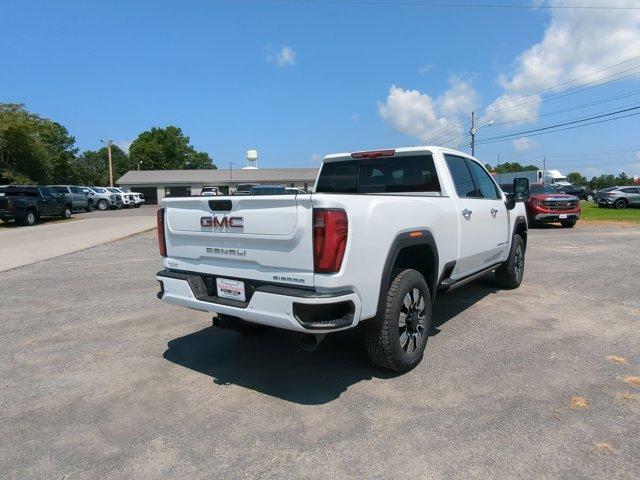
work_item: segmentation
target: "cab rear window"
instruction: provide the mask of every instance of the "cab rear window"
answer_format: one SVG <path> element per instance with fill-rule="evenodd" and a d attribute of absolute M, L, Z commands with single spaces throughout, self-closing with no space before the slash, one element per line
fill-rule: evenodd
<path fill-rule="evenodd" d="M 442 192 L 432 156 L 423 154 L 421 155 L 398 156 L 365 160 L 353 160 L 328 162 L 323 165 L 318 181 L 316 192 L 321 193 L 359 193 L 364 194 L 414 192 L 423 192 L 438 193 Z"/>

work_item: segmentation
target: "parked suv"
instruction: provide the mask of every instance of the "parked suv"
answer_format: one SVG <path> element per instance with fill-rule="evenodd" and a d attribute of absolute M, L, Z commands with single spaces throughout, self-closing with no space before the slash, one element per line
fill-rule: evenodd
<path fill-rule="evenodd" d="M 525 203 L 529 225 L 534 225 L 538 223 L 552 223 L 559 222 L 564 227 L 569 228 L 574 227 L 580 217 L 581 210 L 578 198 L 574 196 L 560 193 L 553 187 L 549 185 L 539 184 L 532 184 L 530 187 L 530 193 Z M 500 187 L 507 193 L 513 193 L 512 185 L 504 185 Z"/>
<path fill-rule="evenodd" d="M 91 192 L 93 192 L 94 206 L 101 211 L 105 211 L 109 209 L 116 209 L 122 207 L 122 201 L 119 195 L 109 192 L 106 188 L 100 187 L 82 187 Z"/>
<path fill-rule="evenodd" d="M 600 207 L 612 207 L 618 209 L 623 209 L 631 206 L 634 207 L 640 207 L 640 187 L 632 186 L 626 186 L 622 187 L 611 187 L 601 190 L 596 193 L 596 201 Z"/>
<path fill-rule="evenodd" d="M 48 187 L 53 189 L 60 194 L 65 196 L 71 201 L 74 211 L 84 210 L 88 212 L 93 211 L 94 205 L 93 196 L 86 193 L 80 186 L 60 185 L 51 185 Z"/>
<path fill-rule="evenodd" d="M 158 297 L 165 302 L 197 310 L 215 312 L 214 325 L 249 332 L 264 325 L 301 333 L 301 347 L 312 351 L 327 334 L 361 326 L 363 341 L 373 363 L 402 373 L 414 367 L 421 361 L 431 328 L 432 306 L 437 292 L 460 286 L 486 273 L 495 272 L 496 281 L 505 288 L 517 288 L 523 279 L 527 238 L 526 210 L 519 198 L 503 194 L 482 163 L 463 152 L 437 147 L 411 147 L 376 151 L 335 154 L 325 157 L 313 194 L 248 197 L 193 198 L 187 201 L 165 197 L 158 213 L 158 241 L 165 269 L 155 276 L 161 285 Z M 527 178 L 517 178 L 513 190 L 524 197 L 529 187 Z"/>
<path fill-rule="evenodd" d="M 595 191 L 578 185 L 573 184 L 571 185 L 559 185 L 554 188 L 560 193 L 562 193 L 575 196 L 581 200 L 585 200 L 591 202 L 593 202 L 595 198 Z"/>
<path fill-rule="evenodd" d="M 219 187 L 211 186 L 203 186 L 201 192 L 201 196 L 219 196 L 223 194 L 219 191 Z"/>
<path fill-rule="evenodd" d="M 48 187 L 42 187 L 18 185 L 12 185 L 8 186 L 0 187 L 0 219 L 7 221 L 15 220 L 27 226 L 33 226 L 41 217 L 55 217 L 70 218 L 72 214 L 72 204 L 69 198 Z"/>

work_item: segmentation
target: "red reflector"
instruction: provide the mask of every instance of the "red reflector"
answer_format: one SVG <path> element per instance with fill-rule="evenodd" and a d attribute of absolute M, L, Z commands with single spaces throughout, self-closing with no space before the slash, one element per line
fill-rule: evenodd
<path fill-rule="evenodd" d="M 162 208 L 157 211 L 157 230 L 158 244 L 159 252 L 162 257 L 166 257 L 167 255 L 165 238 L 164 221 L 164 208 Z"/>
<path fill-rule="evenodd" d="M 361 158 L 370 158 L 387 157 L 392 156 L 396 153 L 394 149 L 387 150 L 380 150 L 376 151 L 358 152 L 351 154 L 352 158 L 356 159 Z"/>
<path fill-rule="evenodd" d="M 340 270 L 346 247 L 348 236 L 348 221 L 346 212 L 344 210 L 332 209 L 313 209 L 313 237 L 314 259 L 314 271 L 317 273 L 334 273 Z"/>

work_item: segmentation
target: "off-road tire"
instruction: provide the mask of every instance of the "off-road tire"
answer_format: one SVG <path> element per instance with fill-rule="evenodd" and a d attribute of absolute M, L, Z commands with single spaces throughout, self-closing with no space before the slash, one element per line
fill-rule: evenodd
<path fill-rule="evenodd" d="M 614 202 L 614 208 L 619 210 L 627 208 L 628 204 L 628 202 L 627 201 L 623 199 L 620 199 Z"/>
<path fill-rule="evenodd" d="M 572 228 L 576 225 L 577 221 L 578 220 L 568 220 L 570 221 L 565 221 L 561 222 L 562 227 L 567 228 Z"/>
<path fill-rule="evenodd" d="M 262 325 L 244 321 L 241 319 L 236 317 L 223 314 L 217 314 L 219 321 L 222 322 L 228 323 L 230 329 L 242 335 L 252 336 L 255 335 L 260 335 L 265 333 L 268 331 L 268 327 Z"/>
<path fill-rule="evenodd" d="M 422 359 L 427 342 L 431 326 L 431 298 L 428 286 L 424 278 L 418 271 L 411 269 L 393 271 L 392 281 L 384 299 L 384 307 L 381 315 L 369 321 L 365 331 L 365 343 L 370 360 L 375 364 L 383 368 L 399 372 L 406 372 L 417 366 Z M 424 300 L 424 322 L 422 334 L 416 340 L 414 349 L 410 352 L 404 349 L 401 343 L 401 322 L 400 318 L 406 296 L 411 294 L 417 288 Z M 405 316 L 405 329 L 409 328 Z M 410 337 L 407 342 L 413 342 Z"/>
<path fill-rule="evenodd" d="M 514 289 L 519 287 L 522 281 L 524 273 L 526 246 L 524 240 L 519 234 L 514 235 L 508 259 L 495 271 L 495 277 L 498 284 L 504 288 L 509 289 Z"/>
<path fill-rule="evenodd" d="M 97 206 L 98 210 L 103 211 L 104 211 L 108 210 L 110 206 L 108 201 L 103 199 L 102 199 L 97 202 Z"/>
<path fill-rule="evenodd" d="M 24 216 L 21 220 L 21 223 L 25 226 L 32 226 L 36 224 L 37 220 L 37 214 L 32 210 L 27 210 Z"/>

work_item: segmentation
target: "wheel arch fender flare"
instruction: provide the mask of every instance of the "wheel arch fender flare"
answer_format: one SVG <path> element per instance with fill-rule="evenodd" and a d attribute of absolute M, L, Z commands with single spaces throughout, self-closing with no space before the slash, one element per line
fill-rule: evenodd
<path fill-rule="evenodd" d="M 430 268 L 426 269 L 414 268 L 422 273 L 430 289 L 431 298 L 432 302 L 435 298 L 438 285 L 439 259 L 437 245 L 432 233 L 428 230 L 421 229 L 402 232 L 396 236 L 387 254 L 383 269 L 380 285 L 378 306 L 377 311 L 378 316 L 384 309 L 385 298 L 392 280 L 391 275 L 401 252 L 406 249 L 411 248 L 424 249 L 430 255 L 432 262 Z"/>

